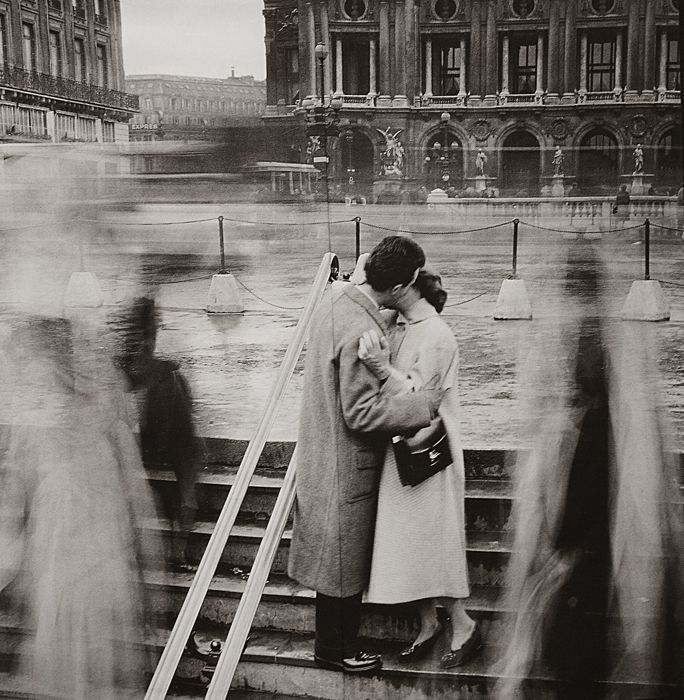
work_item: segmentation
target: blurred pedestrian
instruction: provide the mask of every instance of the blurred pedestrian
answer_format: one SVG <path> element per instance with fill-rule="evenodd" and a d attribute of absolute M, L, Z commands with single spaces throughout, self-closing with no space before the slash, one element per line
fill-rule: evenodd
<path fill-rule="evenodd" d="M 0 469 L 0 590 L 21 622 L 22 632 L 17 672 L 31 694 L 80 700 L 141 697 L 147 671 L 145 653 L 139 647 L 149 609 L 145 605 L 142 571 L 158 559 L 142 525 L 155 514 L 151 494 L 142 474 L 142 464 L 132 431 L 102 394 L 115 390 L 91 372 L 96 362 L 84 343 L 76 343 L 71 322 L 60 318 L 33 317 L 21 322 L 10 343 L 14 396 L 7 448 Z M 107 382 L 114 376 L 102 365 Z"/>
<path fill-rule="evenodd" d="M 162 511 L 175 530 L 171 550 L 171 563 L 174 568 L 187 571 L 194 569 L 187 552 L 189 536 L 194 526 L 197 509 L 196 486 L 197 475 L 202 463 L 202 451 L 195 433 L 192 414 L 192 396 L 188 385 L 176 362 L 156 357 L 156 343 L 159 320 L 154 299 L 140 296 L 134 300 L 126 315 L 123 348 L 120 364 L 130 382 L 130 389 L 136 399 L 137 418 L 143 462 L 146 470 L 172 469 L 176 478 L 172 488 L 163 494 L 161 502 Z"/>
<path fill-rule="evenodd" d="M 631 198 L 626 185 L 622 184 L 614 200 L 613 212 L 618 220 L 625 221 L 629 220 L 630 216 L 630 208 Z"/>

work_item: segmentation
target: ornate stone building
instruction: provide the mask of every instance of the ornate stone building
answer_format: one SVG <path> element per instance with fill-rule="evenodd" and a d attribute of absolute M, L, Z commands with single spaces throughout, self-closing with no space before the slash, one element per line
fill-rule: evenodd
<path fill-rule="evenodd" d="M 479 164 L 487 176 L 487 184 L 505 193 L 537 193 L 553 181 L 555 152 L 561 147 L 560 168 L 566 178 L 566 187 L 576 180 L 585 193 L 611 192 L 636 169 L 634 150 L 643 147 L 645 184 L 676 191 L 681 179 L 680 81 L 677 0 L 265 0 L 267 71 L 267 123 L 291 128 L 300 113 L 320 99 L 338 106 L 342 136 L 330 146 L 333 175 L 341 180 L 350 172 L 369 182 L 384 173 L 385 133 L 397 134 L 403 145 L 402 181 L 408 187 L 445 182 L 459 189 L 475 184 Z M 320 42 L 328 47 L 327 59 L 318 62 L 313 48 Z"/>
<path fill-rule="evenodd" d="M 131 75 L 126 78 L 127 91 L 140 97 L 140 112 L 131 122 L 131 140 L 144 141 L 165 139 L 189 141 L 196 140 L 221 140 L 226 127 L 259 127 L 265 110 L 266 88 L 264 81 L 255 81 L 253 76 L 233 76 L 223 79 L 169 75 Z"/>
<path fill-rule="evenodd" d="M 124 92 L 124 73 L 121 46 L 121 21 L 119 0 L 0 0 L 0 141 L 9 142 L 51 141 L 56 142 L 111 142 L 128 140 L 128 122 L 138 106 L 137 98 Z"/>

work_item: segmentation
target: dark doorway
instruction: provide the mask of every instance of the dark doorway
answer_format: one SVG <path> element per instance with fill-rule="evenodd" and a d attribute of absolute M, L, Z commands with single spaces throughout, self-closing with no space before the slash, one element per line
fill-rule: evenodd
<path fill-rule="evenodd" d="M 374 148 L 371 140 L 364 132 L 357 130 L 350 130 L 341 134 L 340 141 L 342 170 L 338 175 L 346 184 L 361 193 L 372 190 L 374 175 Z M 348 181 L 351 176 L 353 182 Z"/>
<path fill-rule="evenodd" d="M 671 129 L 664 134 L 660 139 L 657 146 L 656 155 L 656 177 L 657 187 L 661 190 L 675 194 L 680 186 L 682 178 L 681 162 L 681 132 L 677 129 Z"/>
<path fill-rule="evenodd" d="M 618 184 L 618 174 L 619 152 L 616 139 L 609 132 L 602 129 L 596 129 L 586 135 L 580 144 L 577 173 L 577 178 L 581 189 L 584 194 L 614 194 Z"/>
<path fill-rule="evenodd" d="M 516 131 L 506 138 L 503 145 L 501 174 L 502 178 L 501 188 L 507 195 L 524 196 L 531 196 L 539 194 L 541 167 L 540 160 L 541 155 L 538 139 L 528 131 Z"/>

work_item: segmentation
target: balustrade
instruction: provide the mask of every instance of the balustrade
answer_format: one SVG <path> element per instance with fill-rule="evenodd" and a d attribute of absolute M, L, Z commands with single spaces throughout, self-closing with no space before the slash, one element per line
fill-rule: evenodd
<path fill-rule="evenodd" d="M 137 96 L 86 83 L 74 81 L 66 78 L 58 77 L 33 71 L 27 71 L 14 66 L 4 65 L 0 70 L 0 84 L 7 87 L 41 93 L 64 98 L 96 103 L 121 109 L 134 110 L 139 109 L 139 100 Z"/>

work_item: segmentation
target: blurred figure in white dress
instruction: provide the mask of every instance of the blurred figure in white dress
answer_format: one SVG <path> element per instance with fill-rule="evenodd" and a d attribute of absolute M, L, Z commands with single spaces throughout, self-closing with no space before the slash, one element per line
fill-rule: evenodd
<path fill-rule="evenodd" d="M 75 343 L 72 323 L 62 318 L 33 317 L 23 320 L 11 338 L 10 357 L 14 387 L 13 421 L 0 471 L 0 511 L 4 515 L 0 529 L 0 585 L 4 602 L 24 632 L 15 671 L 18 679 L 34 693 L 72 699 L 141 697 L 147 661 L 143 646 L 145 614 L 141 582 L 141 567 L 154 557 L 153 548 L 137 529 L 154 511 L 135 439 L 117 408 L 116 373 L 79 341 Z"/>

